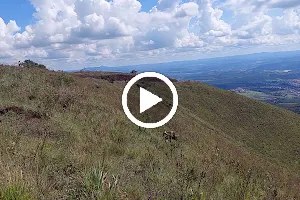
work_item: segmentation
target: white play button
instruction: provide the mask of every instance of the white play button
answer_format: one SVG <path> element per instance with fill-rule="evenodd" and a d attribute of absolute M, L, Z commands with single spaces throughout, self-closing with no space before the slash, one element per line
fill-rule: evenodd
<path fill-rule="evenodd" d="M 128 82 L 123 91 L 122 98 L 122 104 L 124 111 L 126 115 L 132 122 L 138 126 L 145 128 L 157 128 L 162 126 L 169 122 L 175 114 L 177 109 L 178 103 L 178 96 L 177 91 L 173 83 L 168 78 L 161 74 L 153 72 L 146 72 L 139 74 L 134 77 Z M 134 84 L 135 84 L 139 81 L 145 78 L 154 78 L 158 79 L 168 86 L 167 90 L 163 92 L 159 91 L 155 91 L 160 95 L 158 96 L 153 94 L 142 87 L 138 86 L 140 91 L 140 107 L 138 110 L 138 106 L 134 105 L 136 103 L 136 100 L 133 100 L 133 105 L 131 105 L 133 110 L 135 114 L 139 114 L 142 119 L 146 119 L 142 117 L 145 113 L 144 112 L 156 105 L 158 106 L 152 110 L 155 112 L 158 111 L 157 113 L 151 113 L 151 109 L 147 114 L 147 118 L 149 122 L 145 122 L 141 121 L 133 115 L 129 109 L 128 100 L 128 94 Z M 170 107 L 165 105 L 170 105 L 170 96 L 163 96 L 164 94 L 168 94 L 168 92 L 172 92 L 172 106 L 170 110 L 171 111 L 165 109 Z M 157 122 L 150 121 L 156 117 L 151 114 L 157 114 Z M 165 104 L 161 104 L 157 105 L 159 103 L 163 101 L 165 101 Z M 160 114 L 165 114 L 165 111 L 169 111 L 165 116 Z M 135 92 L 132 93 L 138 98 Z M 164 88 L 162 84 L 160 89 Z M 149 86 L 151 89 L 151 84 Z M 165 117 L 161 119 L 160 117 Z"/>
<path fill-rule="evenodd" d="M 142 113 L 154 106 L 162 101 L 163 100 L 159 97 L 155 95 L 141 87 L 140 88 L 140 113 Z"/>

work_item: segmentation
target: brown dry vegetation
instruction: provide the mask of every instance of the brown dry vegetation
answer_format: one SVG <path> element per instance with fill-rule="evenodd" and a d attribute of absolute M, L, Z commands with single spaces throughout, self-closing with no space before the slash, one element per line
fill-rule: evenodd
<path fill-rule="evenodd" d="M 179 108 L 174 118 L 165 126 L 157 129 L 149 130 L 138 128 L 129 121 L 123 112 L 121 104 L 121 95 L 125 82 L 117 81 L 112 84 L 94 76 L 80 77 L 61 72 L 53 72 L 42 69 L 30 68 L 0 67 L 0 199 L 202 199 L 300 199 L 300 148 L 300 116 L 293 113 L 228 92 L 195 82 L 180 82 L 176 84 L 179 95 Z M 164 142 L 163 131 L 174 131 L 179 134 L 177 141 Z"/>
<path fill-rule="evenodd" d="M 70 74 L 72 74 L 72 75 L 83 78 L 89 78 L 100 79 L 108 81 L 112 83 L 116 81 L 127 81 L 127 82 L 133 78 L 136 74 L 137 73 L 127 73 L 109 72 L 75 72 Z M 159 81 L 159 79 L 153 78 L 147 78 L 147 81 L 150 82 L 155 82 Z M 171 81 L 173 82 L 177 82 L 177 80 L 175 79 L 170 78 Z"/>

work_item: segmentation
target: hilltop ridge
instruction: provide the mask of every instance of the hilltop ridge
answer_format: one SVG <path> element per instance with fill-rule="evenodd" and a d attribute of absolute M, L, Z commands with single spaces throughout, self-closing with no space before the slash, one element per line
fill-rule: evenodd
<path fill-rule="evenodd" d="M 121 95 L 126 82 L 123 78 L 115 80 L 106 79 L 110 73 L 98 72 L 79 74 L 49 71 L 44 69 L 9 67 L 0 67 L 0 109 L 6 112 L 0 112 L 0 152 L 1 156 L 0 171 L 0 197 L 4 198 L 8 195 L 25 199 L 65 199 L 69 198 L 92 199 L 274 199 L 298 199 L 300 184 L 300 115 L 223 90 L 197 82 L 175 82 L 179 95 L 179 108 L 173 119 L 163 127 L 152 130 L 139 128 L 130 122 L 123 112 L 121 104 Z M 163 131 L 175 131 L 178 136 L 178 141 L 165 142 L 163 135 Z M 120 72 L 116 77 L 125 77 Z"/>

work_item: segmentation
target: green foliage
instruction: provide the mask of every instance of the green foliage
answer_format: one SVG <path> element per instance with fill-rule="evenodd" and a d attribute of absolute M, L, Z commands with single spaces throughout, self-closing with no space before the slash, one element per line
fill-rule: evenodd
<path fill-rule="evenodd" d="M 117 194 L 118 178 L 115 176 L 113 176 L 111 181 L 107 172 L 104 172 L 103 168 L 101 167 L 96 167 L 85 171 L 83 181 L 84 179 L 83 185 L 84 189 L 84 196 L 88 199 L 96 200 L 105 199 L 115 199 L 117 198 Z"/>
<path fill-rule="evenodd" d="M 17 184 L 15 185 L 11 185 L 4 187 L 0 189 L 0 199 L 3 200 L 31 200 L 35 199 L 31 193 L 29 191 L 26 186 L 27 185 L 21 184 Z"/>
<path fill-rule="evenodd" d="M 74 77 L 70 75 L 63 72 L 60 72 L 59 76 L 58 77 L 58 81 L 60 86 L 65 86 L 63 85 L 70 86 L 73 82 L 74 84 L 75 80 Z"/>
<path fill-rule="evenodd" d="M 46 69 L 46 66 L 42 64 L 37 63 L 30 60 L 26 60 L 22 63 L 20 64 L 24 67 L 31 68 L 35 68 Z"/>

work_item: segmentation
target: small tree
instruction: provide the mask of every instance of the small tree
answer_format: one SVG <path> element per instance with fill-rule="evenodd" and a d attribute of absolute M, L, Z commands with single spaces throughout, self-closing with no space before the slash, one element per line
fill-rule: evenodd
<path fill-rule="evenodd" d="M 29 68 L 34 67 L 44 69 L 46 69 L 46 66 L 32 61 L 30 60 L 26 60 L 22 63 L 20 64 L 24 67 L 28 67 Z"/>
<path fill-rule="evenodd" d="M 132 74 L 137 74 L 137 71 L 136 70 L 132 70 L 131 73 Z"/>

